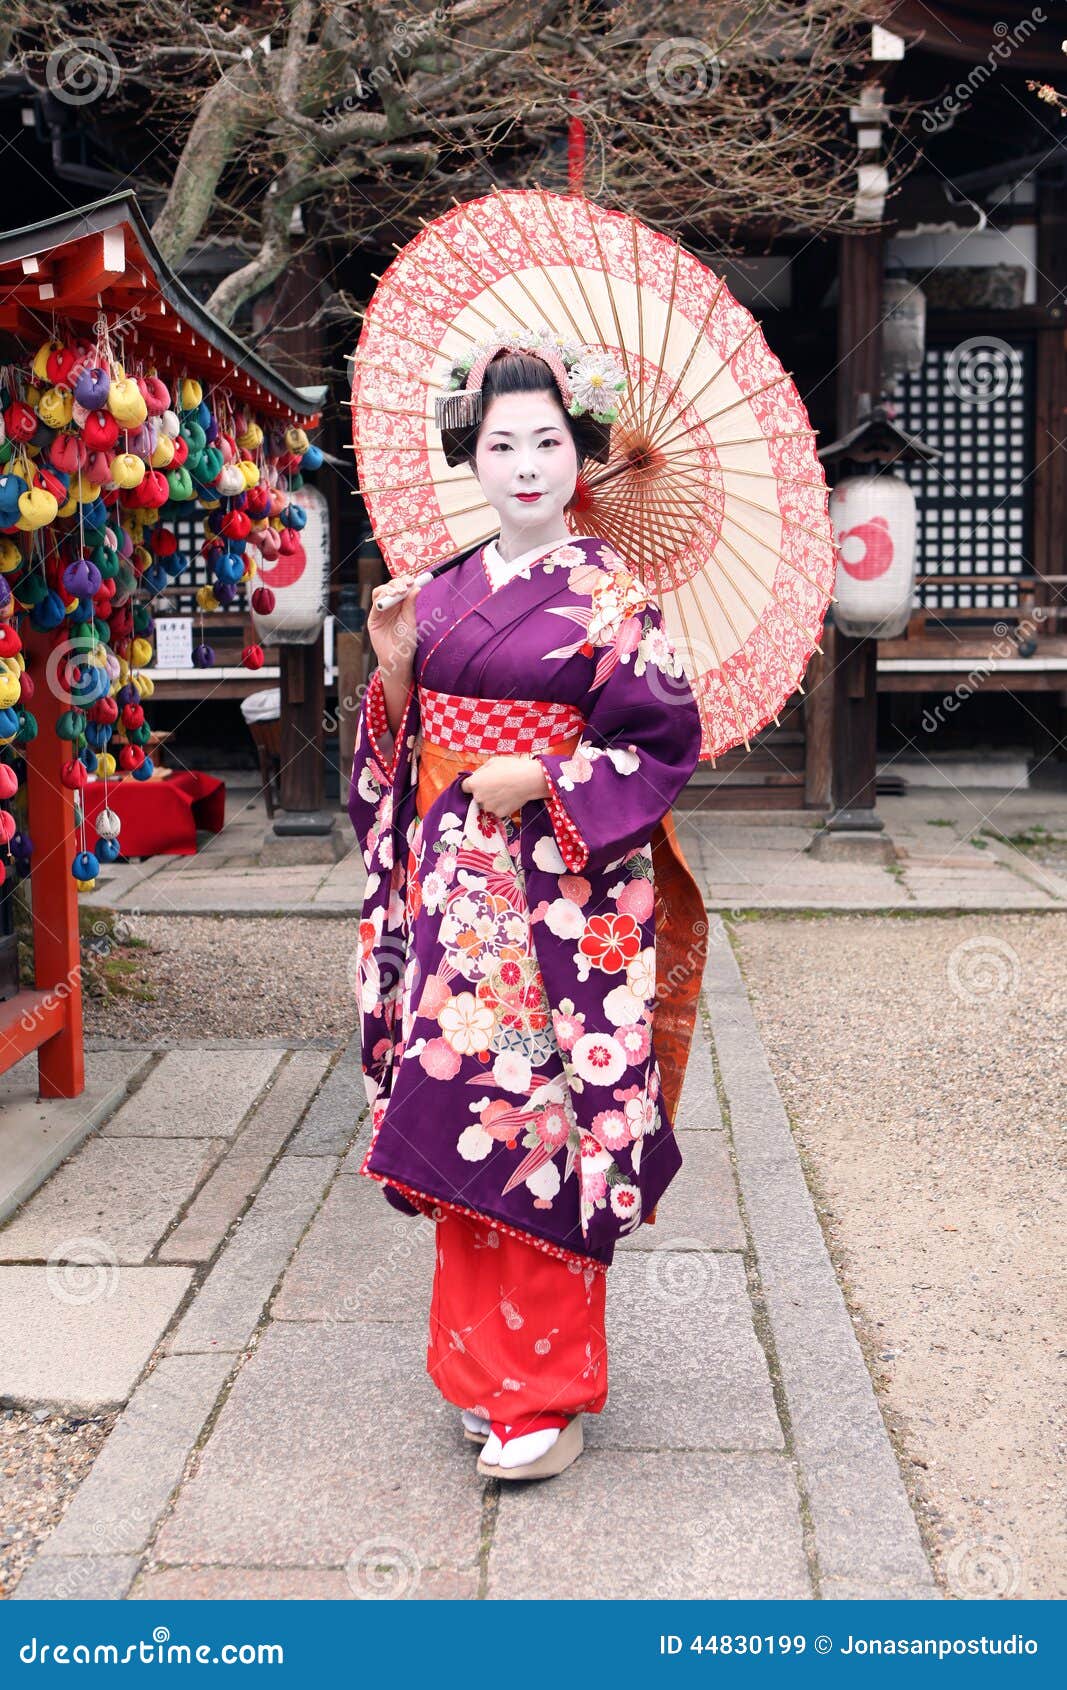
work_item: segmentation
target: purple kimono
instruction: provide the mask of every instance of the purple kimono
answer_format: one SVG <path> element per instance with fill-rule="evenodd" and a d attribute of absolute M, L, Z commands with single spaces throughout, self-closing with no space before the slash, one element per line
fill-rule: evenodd
<path fill-rule="evenodd" d="M 418 591 L 415 678 L 395 744 L 388 736 L 380 671 L 375 670 L 361 707 L 348 807 L 368 872 L 357 974 L 365 1079 L 373 1134 L 360 1171 L 401 1193 L 486 1217 L 557 1257 L 610 1264 L 617 1239 L 646 1219 L 682 1163 L 664 1099 L 652 1021 L 665 988 L 657 986 L 657 902 L 651 839 L 697 764 L 702 733 L 697 704 L 648 591 L 607 543 L 589 538 L 562 543 L 493 591 L 479 549 Z M 415 801 L 423 740 L 438 742 L 443 719 L 470 724 L 472 701 L 542 701 L 545 745 L 563 737 L 550 726 L 575 721 L 582 740 L 571 752 L 541 754 L 552 792 L 521 807 L 521 826 L 483 811 L 460 783 L 486 756 L 472 756 L 419 819 Z M 488 748 L 505 709 L 486 705 Z"/>

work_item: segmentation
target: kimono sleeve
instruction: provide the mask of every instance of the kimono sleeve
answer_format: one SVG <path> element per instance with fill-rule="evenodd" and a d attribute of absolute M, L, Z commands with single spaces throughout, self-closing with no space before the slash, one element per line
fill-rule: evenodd
<path fill-rule="evenodd" d="M 367 872 L 356 954 L 356 995 L 360 1016 L 363 1073 L 369 1102 L 373 1105 L 389 1088 L 399 1032 L 398 1020 L 409 941 L 406 909 L 408 833 L 414 811 L 414 783 L 412 777 L 412 744 L 418 725 L 417 688 L 412 684 L 395 740 L 390 744 L 381 673 L 373 671 L 360 710 L 347 807 Z"/>
<path fill-rule="evenodd" d="M 698 762 L 702 736 L 700 714 L 692 689 L 665 631 L 659 607 L 633 588 L 635 578 L 620 570 L 625 579 L 620 591 L 623 612 L 596 648 L 607 677 L 594 690 L 581 740 L 570 754 L 539 753 L 550 788 L 545 804 L 565 866 L 571 872 L 598 871 L 647 841 L 690 778 Z"/>
<path fill-rule="evenodd" d="M 348 796 L 348 812 L 368 870 L 377 852 L 382 831 L 388 828 L 392 815 L 392 800 L 401 770 L 406 743 L 412 728 L 416 690 L 413 680 L 406 699 L 402 720 L 395 736 L 390 736 L 381 671 L 377 667 L 372 673 L 361 704 Z"/>

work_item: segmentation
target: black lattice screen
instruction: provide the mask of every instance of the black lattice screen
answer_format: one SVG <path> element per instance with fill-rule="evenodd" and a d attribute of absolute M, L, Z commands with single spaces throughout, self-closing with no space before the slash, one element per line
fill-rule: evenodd
<path fill-rule="evenodd" d="M 1011 584 L 982 584 L 983 575 L 1031 576 L 1031 478 L 1034 466 L 1033 415 L 1033 345 L 985 335 L 928 345 L 920 372 L 898 378 L 891 392 L 900 426 L 942 450 L 943 456 L 936 465 L 907 465 L 900 470 L 915 490 L 918 508 L 918 574 L 964 574 L 975 582 L 930 584 L 917 588 L 917 603 L 934 608 L 997 608 L 1017 601 L 1017 589 Z"/>

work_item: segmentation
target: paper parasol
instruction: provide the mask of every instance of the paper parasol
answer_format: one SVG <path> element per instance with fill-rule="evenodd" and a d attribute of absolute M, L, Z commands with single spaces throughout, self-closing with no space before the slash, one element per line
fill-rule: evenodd
<path fill-rule="evenodd" d="M 828 490 L 804 403 L 754 319 L 714 273 L 674 242 L 626 214 L 604 210 L 583 198 L 532 191 L 501 192 L 458 206 L 423 228 L 385 271 L 370 303 L 353 361 L 352 418 L 357 471 L 376 539 L 392 573 L 422 569 L 496 534 L 499 523 L 470 470 L 447 466 L 432 416 L 454 361 L 497 328 L 542 329 L 617 353 L 628 376 L 607 464 L 586 464 L 569 515 L 575 532 L 605 539 L 653 592 L 699 704 L 703 726 L 702 758 L 713 758 L 744 742 L 773 719 L 798 685 L 819 639 L 835 576 L 835 545 L 827 507 Z"/>

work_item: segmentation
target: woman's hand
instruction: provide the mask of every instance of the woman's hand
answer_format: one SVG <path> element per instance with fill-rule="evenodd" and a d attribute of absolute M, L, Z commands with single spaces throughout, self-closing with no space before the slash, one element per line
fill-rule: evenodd
<path fill-rule="evenodd" d="M 430 577 L 424 571 L 416 575 L 409 572 L 395 577 L 375 587 L 372 593 L 372 604 L 367 623 L 367 632 L 381 668 L 403 677 L 412 674 L 416 641 L 415 601 L 419 587 Z"/>
<path fill-rule="evenodd" d="M 428 578 L 424 573 L 416 576 L 409 573 L 380 584 L 372 591 L 372 606 L 367 622 L 367 631 L 381 670 L 387 716 L 391 733 L 396 733 L 402 717 L 405 700 L 413 678 L 417 633 L 415 602 L 419 586 Z"/>
<path fill-rule="evenodd" d="M 547 796 L 549 789 L 543 765 L 534 758 L 512 755 L 497 755 L 489 759 L 464 779 L 461 789 L 474 797 L 482 808 L 501 818 L 509 816 L 526 802 Z"/>

